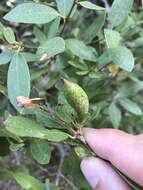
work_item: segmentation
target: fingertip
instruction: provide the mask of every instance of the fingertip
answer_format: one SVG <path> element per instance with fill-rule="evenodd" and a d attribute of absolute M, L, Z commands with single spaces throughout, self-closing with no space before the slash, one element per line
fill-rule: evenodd
<path fill-rule="evenodd" d="M 120 145 L 120 143 L 125 136 L 127 136 L 127 134 L 119 130 L 107 128 L 103 129 L 83 128 L 83 134 L 85 139 L 88 144 L 93 150 L 97 155 L 105 159 L 109 159 L 112 155 L 112 154 L 116 148 L 117 147 L 112 145 Z"/>
<path fill-rule="evenodd" d="M 97 129 L 89 128 L 84 128 L 83 130 L 83 134 L 85 139 L 89 145 L 92 145 L 94 140 L 95 140 L 96 136 L 96 132 L 98 135 L 98 130 Z"/>
<path fill-rule="evenodd" d="M 95 166 L 95 158 L 93 157 L 88 157 L 90 158 L 86 158 L 82 160 L 80 167 L 82 172 L 89 183 L 94 190 L 97 186 L 99 182 L 99 178 L 96 174 L 94 164 Z"/>
<path fill-rule="evenodd" d="M 85 139 L 88 144 L 93 150 L 94 152 L 103 158 L 106 159 L 109 154 L 110 143 L 109 138 L 109 133 L 110 129 L 98 129 L 88 128 L 84 128 L 83 130 L 83 134 Z M 111 141 L 111 138 L 110 139 Z"/>
<path fill-rule="evenodd" d="M 114 189 L 123 190 L 130 190 L 129 186 L 122 180 L 110 166 L 110 164 L 98 158 L 94 157 L 84 159 L 81 163 L 81 168 L 82 172 L 89 183 L 93 189 L 102 190 L 104 189 L 109 190 L 116 190 Z"/>

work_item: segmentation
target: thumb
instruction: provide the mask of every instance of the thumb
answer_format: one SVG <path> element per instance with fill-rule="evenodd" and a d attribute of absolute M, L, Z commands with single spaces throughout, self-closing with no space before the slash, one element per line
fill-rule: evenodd
<path fill-rule="evenodd" d="M 116 172 L 110 167 L 110 164 L 105 161 L 102 160 L 97 158 L 91 157 L 92 158 L 87 158 L 82 161 L 81 164 L 81 169 L 84 175 L 93 189 L 100 190 L 116 190 L 114 189 L 123 190 L 131 190 L 129 186 L 122 180 L 120 176 L 118 176 Z"/>
<path fill-rule="evenodd" d="M 109 160 L 112 164 L 126 175 L 141 185 L 143 185 L 143 177 L 142 179 L 143 173 L 143 139 L 141 135 L 141 137 L 128 134 L 119 130 L 111 129 L 96 129 L 85 128 L 83 131 L 85 139 L 89 145 L 97 155 L 106 160 Z"/>

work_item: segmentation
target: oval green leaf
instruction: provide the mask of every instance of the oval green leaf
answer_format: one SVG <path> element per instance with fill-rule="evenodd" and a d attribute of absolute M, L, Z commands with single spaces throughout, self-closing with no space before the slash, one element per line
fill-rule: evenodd
<path fill-rule="evenodd" d="M 65 49 L 65 40 L 64 42 L 63 38 L 60 37 L 56 37 L 48 40 L 39 47 L 37 53 L 38 55 L 42 55 L 42 54 L 46 53 L 48 57 L 49 58 L 58 54 L 62 53 Z"/>
<path fill-rule="evenodd" d="M 9 117 L 5 122 L 5 124 L 7 131 L 11 132 L 11 133 L 16 135 L 20 137 L 31 137 L 43 139 L 46 139 L 50 141 L 58 142 L 66 140 L 69 136 L 68 134 L 59 130 L 52 130 L 46 129 L 41 126 L 32 120 L 22 117 L 16 116 L 14 117 Z"/>
<path fill-rule="evenodd" d="M 142 111 L 140 107 L 139 107 L 137 103 L 134 102 L 129 99 L 125 98 L 126 99 L 122 99 L 119 101 L 122 107 L 129 112 L 135 115 L 142 115 Z"/>
<path fill-rule="evenodd" d="M 27 118 L 16 116 L 12 117 L 8 117 L 8 118 L 5 122 L 5 124 L 7 131 L 11 132 L 11 133 L 21 137 L 28 137 L 43 138 L 43 132 L 44 128 L 43 128 L 38 124 L 34 121 Z"/>
<path fill-rule="evenodd" d="M 4 17 L 4 19 L 12 22 L 25 23 L 42 24 L 47 23 L 53 20 L 59 16 L 58 12 L 54 9 L 48 6 L 42 4 L 34 3 L 23 3 L 17 6 L 13 9 L 7 14 Z"/>
<path fill-rule="evenodd" d="M 28 97 L 30 93 L 30 78 L 29 69 L 25 59 L 22 54 L 15 53 L 11 61 L 8 71 L 8 77 L 7 81 L 8 89 L 8 96 L 10 100 L 10 101 L 15 108 L 19 111 L 21 110 L 17 105 L 17 100 L 15 99 L 19 96 L 23 96 Z"/>
<path fill-rule="evenodd" d="M 44 138 L 50 141 L 56 142 L 60 142 L 65 140 L 70 136 L 68 134 L 59 130 L 54 129 L 52 130 L 47 130 L 46 132 L 46 129 L 44 133 L 43 131 L 44 137 Z"/>
<path fill-rule="evenodd" d="M 68 16 L 68 15 L 70 12 L 74 3 L 74 0 L 56 0 L 57 6 L 60 13 L 62 15 L 65 17 Z"/>
<path fill-rule="evenodd" d="M 83 1 L 79 2 L 80 5 L 85 8 L 98 11 L 104 11 L 105 9 L 105 8 L 98 6 L 88 1 Z"/>
<path fill-rule="evenodd" d="M 14 53 L 15 52 L 9 51 L 11 50 L 7 50 L 3 52 L 0 54 L 0 65 L 3 65 L 8 63 L 8 61 L 9 63 L 12 58 Z"/>
<path fill-rule="evenodd" d="M 109 29 L 105 29 L 104 31 L 106 42 L 108 48 L 114 48 L 119 46 L 121 40 L 121 36 L 120 36 L 119 32 L 118 32 L 114 30 Z"/>
<path fill-rule="evenodd" d="M 120 46 L 116 48 L 111 48 L 108 50 L 110 57 L 114 63 L 115 64 L 117 65 L 124 70 L 130 72 L 133 70 L 134 66 L 134 58 L 132 53 L 129 49 L 125 47 Z"/>
<path fill-rule="evenodd" d="M 109 15 L 109 19 L 113 26 L 117 26 L 121 24 L 127 17 L 129 12 L 132 7 L 133 3 L 133 0 L 114 0 L 114 1 L 111 8 Z"/>
<path fill-rule="evenodd" d="M 33 177 L 24 173 L 20 172 L 13 172 L 12 175 L 19 185 L 23 188 L 27 190 L 44 190 L 44 187 L 40 181 Z"/>
<path fill-rule="evenodd" d="M 18 184 L 23 188 L 21 189 L 30 190 L 45 190 L 45 189 L 42 183 L 38 180 L 32 176 L 31 176 L 26 173 L 28 172 L 24 170 L 19 167 L 20 168 L 18 168 L 15 170 L 5 170 L 0 172 L 0 180 L 4 180 L 10 178 L 11 178 L 15 179 Z"/>
<path fill-rule="evenodd" d="M 3 34 L 6 40 L 9 44 L 14 44 L 16 41 L 15 36 L 13 30 L 9 27 L 4 27 L 3 32 Z"/>
<path fill-rule="evenodd" d="M 50 160 L 51 154 L 51 150 L 49 144 L 46 140 L 37 139 L 33 139 L 30 144 L 30 147 L 31 153 L 34 159 L 40 164 L 48 164 Z"/>
<path fill-rule="evenodd" d="M 114 128 L 119 128 L 120 123 L 122 115 L 121 117 L 121 111 L 120 110 L 115 103 L 112 103 L 109 108 L 109 113 L 110 119 L 112 123 Z"/>
<path fill-rule="evenodd" d="M 66 40 L 66 45 L 67 49 L 68 49 L 75 55 L 79 57 L 84 60 L 92 61 L 96 61 L 96 57 L 95 52 L 93 48 L 89 46 L 85 46 L 87 45 L 82 41 L 75 39 L 70 39 Z"/>

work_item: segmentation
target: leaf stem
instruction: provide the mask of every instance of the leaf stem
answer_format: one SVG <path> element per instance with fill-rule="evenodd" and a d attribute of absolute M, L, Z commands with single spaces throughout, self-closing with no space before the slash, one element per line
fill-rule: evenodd
<path fill-rule="evenodd" d="M 74 0 L 74 2 L 71 8 L 71 9 L 68 14 L 66 18 L 64 18 L 64 22 L 63 27 L 60 33 L 60 36 L 62 36 L 65 30 L 65 28 L 68 22 L 72 12 L 76 4 L 76 1 Z"/>
<path fill-rule="evenodd" d="M 72 135 L 76 136 L 75 135 L 75 132 L 73 128 L 71 127 L 73 126 L 70 126 L 65 122 L 63 118 L 62 118 L 56 114 L 56 116 L 54 112 L 51 113 L 48 109 L 44 108 L 41 106 L 40 105 L 40 109 L 44 111 L 45 112 L 49 113 L 52 118 L 53 118 L 54 115 L 54 118 L 57 122 L 62 124 L 71 134 Z"/>

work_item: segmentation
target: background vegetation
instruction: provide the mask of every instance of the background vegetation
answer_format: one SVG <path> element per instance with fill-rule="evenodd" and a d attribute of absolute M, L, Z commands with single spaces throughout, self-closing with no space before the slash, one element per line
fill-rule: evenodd
<path fill-rule="evenodd" d="M 90 188 L 81 173 L 79 168 L 80 162 L 81 149 L 82 143 L 72 137 L 72 131 L 68 126 L 76 126 L 78 121 L 78 117 L 75 111 L 67 102 L 64 96 L 63 89 L 63 83 L 61 79 L 65 78 L 79 84 L 85 91 L 89 97 L 91 118 L 85 123 L 85 127 L 102 128 L 114 127 L 135 134 L 142 133 L 143 129 L 143 100 L 142 96 L 143 84 L 142 78 L 143 74 L 143 55 L 142 51 L 143 43 L 143 33 L 142 29 L 143 23 L 143 8 L 141 0 L 116 0 L 112 1 L 102 0 L 83 1 L 63 0 L 1 0 L 0 7 L 0 105 L 0 189 L 9 190 L 18 190 L 22 189 L 39 190 L 57 190 L 61 189 L 68 190 L 88 190 Z M 17 104 L 17 97 L 21 96 L 41 99 L 30 101 L 30 107 L 22 100 L 22 107 Z"/>

